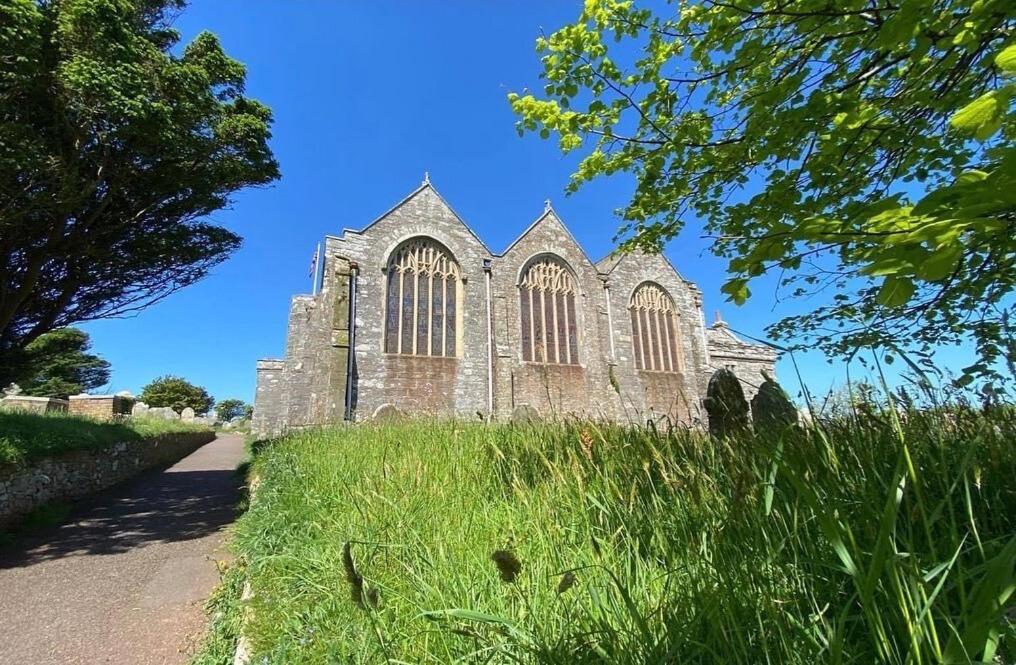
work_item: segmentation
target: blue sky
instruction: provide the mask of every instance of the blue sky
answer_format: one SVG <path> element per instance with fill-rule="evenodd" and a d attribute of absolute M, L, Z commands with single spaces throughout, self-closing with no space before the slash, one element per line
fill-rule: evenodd
<path fill-rule="evenodd" d="M 273 148 L 281 165 L 282 179 L 271 187 L 241 192 L 230 209 L 218 212 L 212 219 L 244 236 L 244 246 L 205 280 L 132 318 L 94 322 L 83 327 L 92 335 L 95 351 L 113 363 L 109 392 L 139 389 L 156 375 L 177 374 L 206 387 L 217 398 L 253 399 L 255 359 L 282 356 L 290 296 L 310 290 L 309 265 L 317 242 L 326 234 L 364 226 L 419 185 L 426 170 L 439 191 L 495 252 L 505 248 L 541 211 L 548 197 L 588 253 L 596 259 L 610 252 L 617 223 L 613 211 L 625 203 L 632 189 L 626 177 L 601 180 L 566 198 L 563 193 L 577 157 L 562 157 L 555 142 L 516 134 L 507 92 L 542 88 L 535 38 L 577 18 L 580 2 L 337 2 L 326 0 L 194 0 L 175 23 L 186 42 L 203 29 L 217 33 L 228 53 L 248 65 L 248 94 L 268 104 L 275 114 Z M 708 322 L 718 308 L 733 328 L 761 338 L 765 326 L 810 303 L 774 305 L 773 290 L 760 283 L 746 306 L 726 304 L 720 292 L 725 263 L 709 254 L 696 229 L 688 228 L 665 252 L 683 274 L 703 288 Z M 845 376 L 842 364 L 828 365 L 820 354 L 797 356 L 806 382 L 813 392 L 822 392 Z M 961 368 L 969 355 L 963 350 L 943 350 L 942 366 Z M 792 393 L 798 389 L 792 365 L 785 358 L 776 370 Z"/>

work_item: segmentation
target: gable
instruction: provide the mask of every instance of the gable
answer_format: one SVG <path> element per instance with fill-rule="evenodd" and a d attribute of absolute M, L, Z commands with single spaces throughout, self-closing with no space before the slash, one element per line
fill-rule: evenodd
<path fill-rule="evenodd" d="M 594 264 L 588 255 L 553 209 L 548 205 L 541 216 L 534 221 L 520 236 L 498 255 L 499 258 L 514 258 L 520 254 L 524 254 L 526 258 L 538 251 L 544 253 L 557 254 L 569 262 L 574 270 L 598 272 Z"/>
<path fill-rule="evenodd" d="M 466 232 L 487 254 L 492 255 L 485 243 L 439 193 L 427 179 L 416 189 L 392 207 L 380 215 L 360 230 L 344 229 L 343 235 L 351 234 L 364 236 L 385 235 L 397 235 L 403 230 L 405 235 L 430 235 L 430 232 L 439 232 L 442 226 L 453 232 Z"/>

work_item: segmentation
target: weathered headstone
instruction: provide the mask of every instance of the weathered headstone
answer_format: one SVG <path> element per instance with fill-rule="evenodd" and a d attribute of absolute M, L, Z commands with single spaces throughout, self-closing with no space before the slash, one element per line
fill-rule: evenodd
<path fill-rule="evenodd" d="M 708 383 L 705 405 L 708 416 L 710 434 L 717 438 L 722 438 L 734 435 L 748 430 L 750 426 L 749 419 L 749 407 L 738 379 L 730 369 L 720 369 L 715 372 Z"/>
<path fill-rule="evenodd" d="M 189 407 L 186 407 L 181 411 L 180 416 L 181 420 L 185 422 L 193 422 L 195 419 L 195 412 L 193 408 Z"/>
<path fill-rule="evenodd" d="M 178 420 L 180 416 L 171 407 L 154 407 L 149 410 L 149 414 L 154 417 L 162 418 L 168 420 Z"/>
<path fill-rule="evenodd" d="M 527 404 L 523 404 L 516 407 L 513 411 L 511 417 L 511 422 L 516 423 L 532 423 L 539 422 L 540 420 L 539 412 L 532 406 Z"/>
<path fill-rule="evenodd" d="M 770 376 L 764 375 L 765 379 L 751 403 L 752 420 L 756 431 L 782 431 L 791 425 L 797 422 L 797 410 L 781 387 Z"/>
<path fill-rule="evenodd" d="M 131 415 L 134 417 L 143 417 L 149 414 L 150 408 L 146 403 L 142 402 L 136 402 L 132 408 Z"/>
<path fill-rule="evenodd" d="M 373 420 L 380 423 L 396 423 L 401 421 L 405 418 L 403 414 L 396 406 L 389 404 L 385 404 L 378 407 L 375 411 L 373 416 Z"/>

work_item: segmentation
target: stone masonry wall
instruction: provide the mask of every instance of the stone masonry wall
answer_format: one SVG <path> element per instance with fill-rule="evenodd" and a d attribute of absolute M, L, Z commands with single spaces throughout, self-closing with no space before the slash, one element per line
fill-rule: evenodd
<path fill-rule="evenodd" d="M 430 186 L 425 185 L 361 232 L 346 231 L 341 238 L 329 237 L 326 244 L 327 261 L 345 260 L 356 264 L 357 314 L 355 324 L 355 390 L 354 419 L 369 419 L 382 405 L 390 404 L 405 412 L 421 412 L 441 416 L 476 417 L 477 412 L 486 413 L 487 369 L 485 277 L 482 264 L 492 256 L 483 244 Z M 458 309 L 458 352 L 455 358 L 399 355 L 384 353 L 383 329 L 387 260 L 394 250 L 404 242 L 418 236 L 431 238 L 447 248 L 461 268 L 461 303 Z M 329 346 L 329 334 L 315 329 L 310 340 L 320 354 Z M 323 295 L 330 292 L 337 278 L 326 268 Z M 326 381 L 326 376 L 319 372 L 318 381 Z"/>
<path fill-rule="evenodd" d="M 495 347 L 497 351 L 495 363 L 495 415 L 502 419 L 509 418 L 518 407 L 532 407 L 543 417 L 570 414 L 609 419 L 617 418 L 620 410 L 620 399 L 611 388 L 607 364 L 608 356 L 602 331 L 606 315 L 606 302 L 602 282 L 595 267 L 553 211 L 548 209 L 503 255 L 494 260 L 492 268 L 492 288 L 497 297 L 493 314 Z M 522 359 L 520 305 L 518 287 L 524 269 L 535 259 L 549 253 L 564 262 L 575 276 L 580 293 L 576 299 L 577 320 L 579 365 L 558 365 L 527 362 Z"/>
<path fill-rule="evenodd" d="M 36 413 L 65 413 L 68 409 L 68 400 L 53 398 L 28 396 L 24 395 L 12 395 L 0 399 L 0 408 Z"/>
<path fill-rule="evenodd" d="M 610 296 L 615 354 L 613 370 L 622 396 L 625 419 L 641 422 L 652 419 L 664 418 L 688 424 L 705 421 L 700 401 L 704 395 L 699 392 L 698 376 L 708 368 L 708 352 L 706 348 L 701 311 L 701 293 L 697 288 L 682 278 L 663 256 L 640 255 L 624 256 L 613 262 L 606 273 Z M 649 281 L 663 288 L 672 299 L 679 314 L 678 342 L 684 363 L 684 371 L 679 374 L 636 369 L 630 310 L 631 298 L 636 289 Z"/>
<path fill-rule="evenodd" d="M 116 443 L 100 450 L 74 451 L 42 459 L 25 468 L 0 468 L 0 528 L 7 526 L 29 512 L 51 501 L 75 498 L 106 488 L 130 478 L 147 469 L 174 462 L 215 438 L 214 431 L 168 434 L 148 440 Z"/>

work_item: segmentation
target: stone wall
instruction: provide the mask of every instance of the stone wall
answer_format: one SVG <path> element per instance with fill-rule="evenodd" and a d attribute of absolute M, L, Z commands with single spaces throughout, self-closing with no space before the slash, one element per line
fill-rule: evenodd
<path fill-rule="evenodd" d="M 552 209 L 548 205 L 543 214 L 499 257 L 494 260 L 492 268 L 492 288 L 496 301 L 493 314 L 496 353 L 494 390 L 496 418 L 508 418 L 520 407 L 534 408 L 543 418 L 571 414 L 610 419 L 618 418 L 620 410 L 620 397 L 611 389 L 608 366 L 608 350 L 603 333 L 606 325 L 606 302 L 603 283 L 596 268 Z M 548 254 L 565 264 L 575 278 L 579 291 L 575 306 L 577 322 L 579 364 L 575 365 L 542 364 L 523 360 L 522 355 L 519 285 L 523 272 L 532 261 Z"/>
<path fill-rule="evenodd" d="M 49 502 L 80 497 L 106 488 L 128 479 L 147 469 L 175 462 L 216 437 L 213 431 L 166 434 L 149 440 L 116 443 L 98 450 L 72 451 L 39 460 L 25 468 L 5 469 L 0 466 L 0 529 L 15 522 L 18 518 Z"/>
<path fill-rule="evenodd" d="M 0 407 L 7 409 L 36 413 L 64 413 L 68 411 L 68 400 L 44 397 L 38 397 L 23 395 L 10 395 L 0 400 Z"/>

